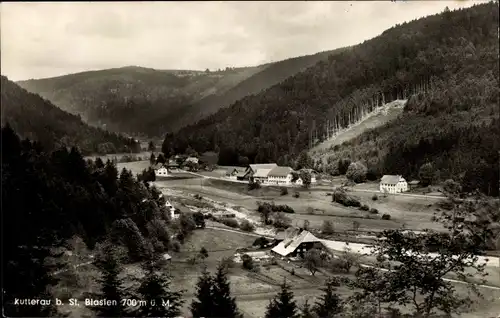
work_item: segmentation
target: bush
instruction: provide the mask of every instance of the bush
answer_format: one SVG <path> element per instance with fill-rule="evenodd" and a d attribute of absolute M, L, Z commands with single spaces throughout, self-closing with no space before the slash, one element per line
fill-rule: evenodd
<path fill-rule="evenodd" d="M 326 220 L 324 220 L 322 226 L 322 233 L 327 234 L 332 234 L 334 233 L 334 229 L 332 221 Z"/>
<path fill-rule="evenodd" d="M 267 238 L 263 237 L 260 237 L 256 239 L 252 245 L 253 246 L 259 246 L 261 248 L 265 248 L 270 242 Z"/>
<path fill-rule="evenodd" d="M 296 191 L 293 196 L 295 198 L 299 198 L 300 197 L 300 193 L 297 191 Z"/>
<path fill-rule="evenodd" d="M 363 211 L 369 211 L 370 209 L 368 205 L 362 205 L 359 209 Z"/>
<path fill-rule="evenodd" d="M 391 218 L 392 217 L 388 214 L 383 214 L 382 217 L 383 220 L 390 220 Z"/>
<path fill-rule="evenodd" d="M 288 189 L 286 187 L 282 187 L 280 190 L 280 194 L 281 196 L 288 195 Z"/>
<path fill-rule="evenodd" d="M 233 268 L 235 264 L 234 259 L 231 257 L 224 257 L 221 261 L 221 265 L 225 267 L 227 269 Z"/>
<path fill-rule="evenodd" d="M 238 228 L 239 226 L 239 224 L 237 220 L 230 218 L 221 218 L 219 222 L 225 225 L 234 228 Z"/>
<path fill-rule="evenodd" d="M 361 202 L 356 198 L 347 194 L 344 189 L 340 188 L 336 188 L 332 195 L 332 201 L 338 203 L 339 203 L 347 207 L 351 206 L 354 207 L 361 207 Z"/>
<path fill-rule="evenodd" d="M 172 240 L 171 246 L 173 251 L 175 252 L 179 252 L 181 247 L 181 245 L 179 241 L 174 240 L 173 242 Z"/>
<path fill-rule="evenodd" d="M 255 226 L 249 221 L 245 219 L 246 220 L 242 220 L 239 226 L 241 230 L 248 232 L 253 232 L 255 230 Z"/>
<path fill-rule="evenodd" d="M 378 197 L 375 193 L 372 197 L 373 202 L 374 201 L 377 201 L 378 199 Z"/>
<path fill-rule="evenodd" d="M 242 265 L 243 268 L 249 270 L 253 270 L 254 268 L 254 263 L 252 257 L 246 254 L 244 254 L 241 258 L 243 262 Z"/>
<path fill-rule="evenodd" d="M 372 214 L 377 214 L 380 212 L 375 208 L 371 208 L 369 212 Z"/>

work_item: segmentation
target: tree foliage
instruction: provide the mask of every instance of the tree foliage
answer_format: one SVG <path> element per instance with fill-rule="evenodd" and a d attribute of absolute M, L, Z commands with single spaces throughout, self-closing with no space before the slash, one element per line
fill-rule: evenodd
<path fill-rule="evenodd" d="M 265 318 L 285 317 L 294 318 L 299 318 L 300 316 L 298 313 L 298 308 L 294 299 L 294 296 L 290 286 L 284 281 L 282 285 L 280 291 L 270 302 L 267 307 L 266 311 Z"/>

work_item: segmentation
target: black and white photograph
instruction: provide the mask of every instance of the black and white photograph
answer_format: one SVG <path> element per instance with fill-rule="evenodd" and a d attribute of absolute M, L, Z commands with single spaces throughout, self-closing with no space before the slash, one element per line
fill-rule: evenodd
<path fill-rule="evenodd" d="M 500 71 L 499 0 L 389 0 L 385 1 L 137 1 L 39 2 L 10 1 L 0 3 L 1 142 L 2 312 L 3 317 L 28 317 L 336 318 L 500 318 Z"/>

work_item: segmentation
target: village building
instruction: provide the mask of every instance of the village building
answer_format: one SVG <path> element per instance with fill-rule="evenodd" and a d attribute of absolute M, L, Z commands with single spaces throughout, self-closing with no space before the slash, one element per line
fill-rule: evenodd
<path fill-rule="evenodd" d="M 322 240 L 316 237 L 307 230 L 301 230 L 293 235 L 288 237 L 285 239 L 271 250 L 273 254 L 274 253 L 282 257 L 293 257 L 300 256 L 303 258 L 306 252 L 311 249 L 315 247 L 320 247 L 323 249 L 323 245 Z"/>
<path fill-rule="evenodd" d="M 408 191 L 408 185 L 405 179 L 400 175 L 384 175 L 381 180 L 380 183 L 380 192 L 386 193 L 400 193 Z"/>
<path fill-rule="evenodd" d="M 166 200 L 166 204 L 165 205 L 168 210 L 169 210 L 170 216 L 170 217 L 172 220 L 177 219 L 180 217 L 180 214 L 178 210 L 176 210 L 172 203 L 168 200 Z"/>
<path fill-rule="evenodd" d="M 168 168 L 164 165 L 160 165 L 162 166 L 157 166 L 154 168 L 155 172 L 155 176 L 158 177 L 165 177 L 169 176 L 169 172 Z"/>
<path fill-rule="evenodd" d="M 170 169 L 175 170 L 173 169 L 178 169 L 179 167 L 179 165 L 176 160 L 171 159 L 171 160 L 168 161 L 168 163 L 166 163 L 167 168 Z"/>
<path fill-rule="evenodd" d="M 194 164 L 198 164 L 199 163 L 199 159 L 196 157 L 188 157 L 184 162 L 184 164 L 189 163 L 189 162 Z"/>
<path fill-rule="evenodd" d="M 413 181 L 408 182 L 408 186 L 410 190 L 413 189 L 417 188 L 420 184 L 420 181 L 416 180 L 411 180 Z"/>
<path fill-rule="evenodd" d="M 272 170 L 271 169 L 267 175 L 267 179 L 265 183 L 267 184 L 274 185 L 289 185 L 293 182 L 291 182 L 293 176 L 292 175 L 293 169 L 289 167 L 284 167 L 276 166 Z"/>
<path fill-rule="evenodd" d="M 226 172 L 225 176 L 231 180 L 244 180 L 245 176 L 245 170 L 247 170 L 243 167 L 231 167 L 227 169 Z"/>
<path fill-rule="evenodd" d="M 274 168 L 278 166 L 276 163 L 271 163 L 269 164 L 253 164 L 249 165 L 245 171 L 245 178 L 249 178 L 248 179 L 252 178 L 256 182 L 264 183 L 267 181 L 269 172 Z"/>

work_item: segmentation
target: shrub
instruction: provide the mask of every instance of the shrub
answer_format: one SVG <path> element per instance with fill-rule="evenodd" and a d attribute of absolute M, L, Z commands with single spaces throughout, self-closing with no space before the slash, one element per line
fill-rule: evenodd
<path fill-rule="evenodd" d="M 288 195 L 288 189 L 286 187 L 282 187 L 280 190 L 280 194 L 281 196 Z"/>
<path fill-rule="evenodd" d="M 239 224 L 237 220 L 230 218 L 222 218 L 221 217 L 220 222 L 227 226 L 234 228 L 238 228 L 239 226 Z"/>
<path fill-rule="evenodd" d="M 245 219 L 246 220 L 242 220 L 239 226 L 241 230 L 248 232 L 253 232 L 255 230 L 255 226 L 249 221 Z"/>
<path fill-rule="evenodd" d="M 235 264 L 234 259 L 231 257 L 224 257 L 221 261 L 221 265 L 225 267 L 227 269 L 233 268 Z"/>
<path fill-rule="evenodd" d="M 253 270 L 254 268 L 254 263 L 252 257 L 246 254 L 244 254 L 241 258 L 243 262 L 242 265 L 243 268 L 249 270 Z"/>
<path fill-rule="evenodd" d="M 172 240 L 171 246 L 173 251 L 175 252 L 179 252 L 181 247 L 181 245 L 179 241 L 174 240 L 173 242 Z"/>
<path fill-rule="evenodd" d="M 300 197 L 300 193 L 297 191 L 296 191 L 293 196 L 295 198 L 299 198 Z"/>
<path fill-rule="evenodd" d="M 369 211 L 370 209 L 368 205 L 362 205 L 359 209 L 363 211 Z"/>
<path fill-rule="evenodd" d="M 377 214 L 380 212 L 375 208 L 371 208 L 369 212 L 372 214 Z"/>
<path fill-rule="evenodd" d="M 374 201 L 377 201 L 378 199 L 378 197 L 375 193 L 372 197 L 373 202 Z"/>
<path fill-rule="evenodd" d="M 322 226 L 322 233 L 327 234 L 332 234 L 334 233 L 334 229 L 332 221 L 326 220 L 324 220 Z"/>
<path fill-rule="evenodd" d="M 383 220 L 390 220 L 391 218 L 392 217 L 388 214 L 383 214 L 382 217 Z"/>
<path fill-rule="evenodd" d="M 260 237 L 256 239 L 252 245 L 253 246 L 259 246 L 261 248 L 265 248 L 270 242 L 267 238 L 263 237 Z"/>

